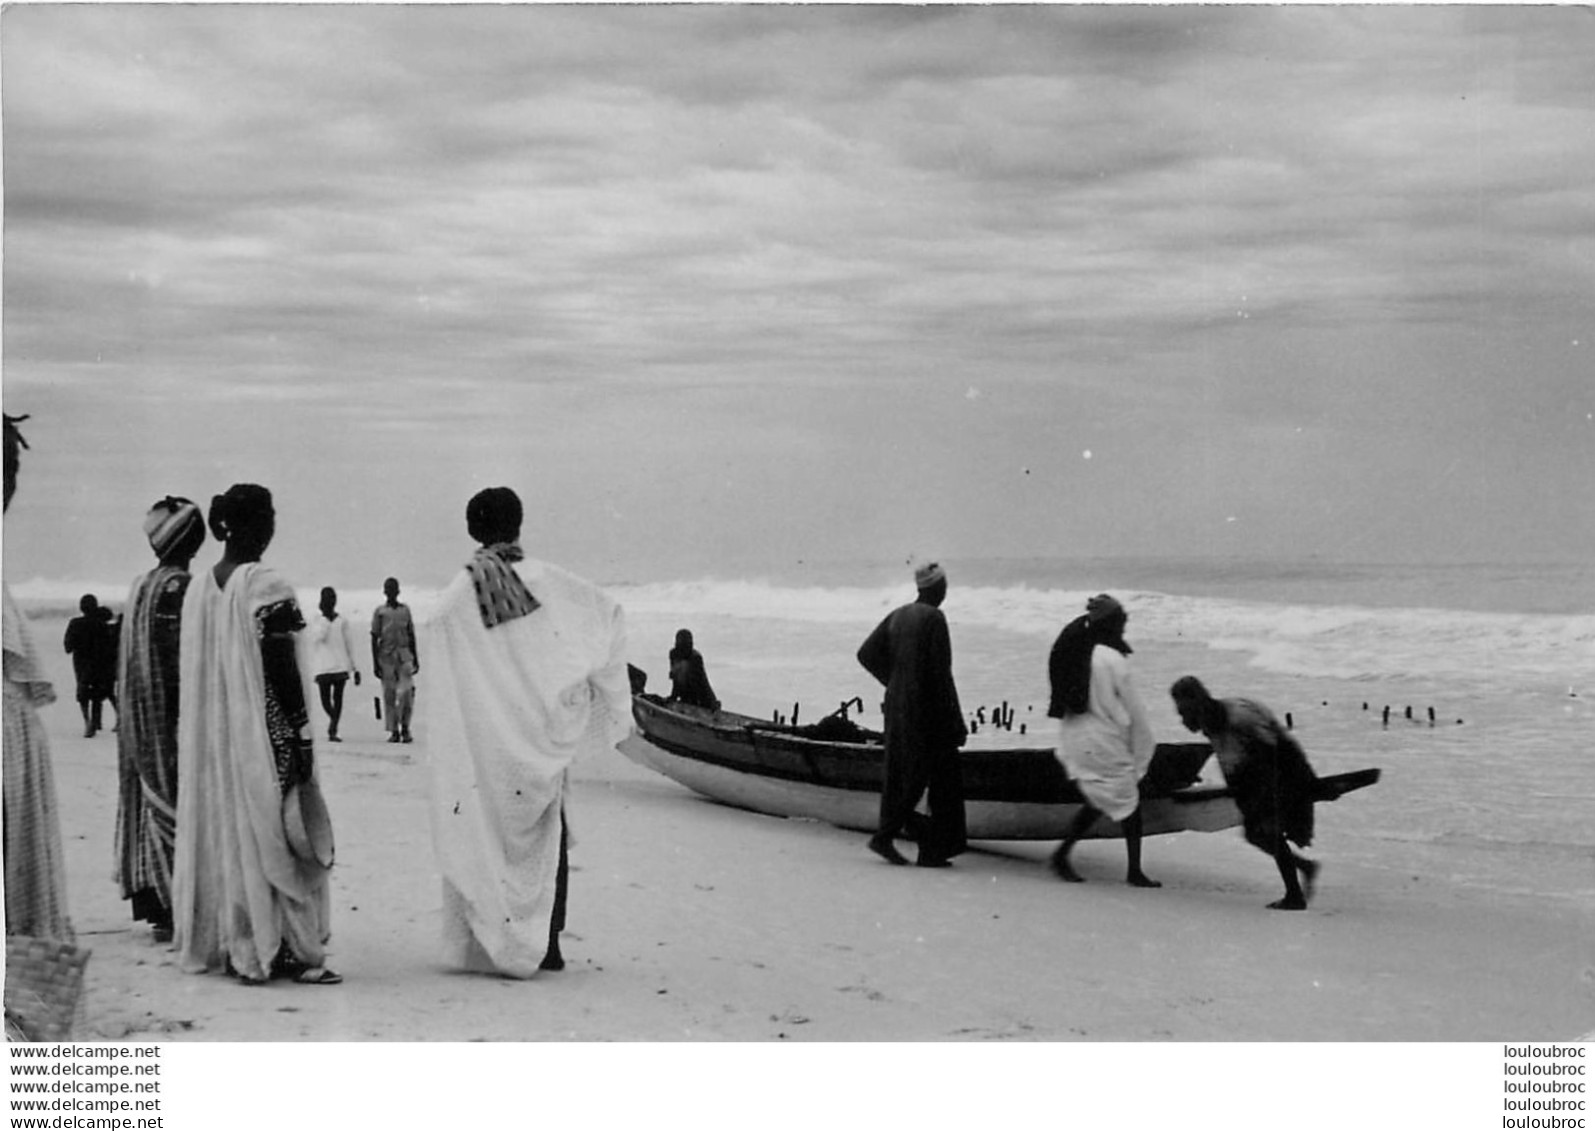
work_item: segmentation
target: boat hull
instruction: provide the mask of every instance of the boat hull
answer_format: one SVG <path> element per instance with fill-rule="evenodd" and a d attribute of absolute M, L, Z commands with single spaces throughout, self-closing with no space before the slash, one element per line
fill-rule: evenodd
<path fill-rule="evenodd" d="M 762 775 L 684 755 L 662 747 L 638 734 L 621 742 L 619 749 L 630 759 L 713 801 L 772 816 L 810 819 L 861 832 L 871 832 L 879 825 L 879 785 L 872 791 Z M 967 835 L 974 840 L 1058 840 L 1080 809 L 1079 801 L 1034 802 L 970 798 L 965 802 Z M 1232 799 L 1220 788 L 1196 788 L 1161 797 L 1143 799 L 1141 807 L 1145 835 L 1186 831 L 1215 831 L 1240 825 L 1241 817 Z M 1087 838 L 1120 837 L 1119 825 L 1103 817 L 1086 833 Z"/>
<path fill-rule="evenodd" d="M 804 728 L 786 726 L 730 712 L 672 704 L 647 694 L 633 697 L 638 733 L 619 744 L 625 756 L 712 800 L 769 815 L 810 819 L 868 832 L 877 827 L 884 756 L 880 735 L 846 724 Z M 1060 840 L 1084 802 L 1048 747 L 960 751 L 968 837 L 980 840 Z M 1241 825 L 1241 816 L 1226 786 L 1196 784 L 1212 749 L 1205 743 L 1160 744 L 1140 788 L 1144 834 L 1221 830 Z M 1378 781 L 1378 769 L 1321 777 L 1319 799 L 1327 801 Z M 1122 836 L 1119 824 L 1103 817 L 1085 835 L 1098 838 Z"/>

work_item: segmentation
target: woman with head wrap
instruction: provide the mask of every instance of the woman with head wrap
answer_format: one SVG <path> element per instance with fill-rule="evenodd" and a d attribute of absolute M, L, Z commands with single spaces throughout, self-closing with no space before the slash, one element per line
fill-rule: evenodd
<path fill-rule="evenodd" d="M 1155 746 L 1144 706 L 1134 687 L 1127 658 L 1133 651 L 1122 637 L 1129 617 L 1119 601 L 1103 593 L 1089 600 L 1086 613 L 1068 624 L 1056 640 L 1049 658 L 1051 689 L 1050 716 L 1059 719 L 1059 738 L 1056 755 L 1085 801 L 1051 860 L 1054 871 L 1067 882 L 1083 882 L 1068 862 L 1070 851 L 1102 814 L 1121 824 L 1128 856 L 1127 882 L 1138 887 L 1161 887 L 1141 870 L 1142 821 L 1139 811 L 1139 781 L 1148 768 Z"/>
<path fill-rule="evenodd" d="M 313 781 L 316 772 L 309 726 L 306 668 L 297 655 L 303 620 L 291 585 L 259 561 L 275 533 L 275 515 L 269 490 L 243 483 L 212 499 L 209 530 L 224 546 L 223 559 L 191 582 L 182 610 L 177 835 L 173 882 L 174 934 L 181 965 L 193 972 L 225 969 L 251 985 L 282 975 L 315 985 L 342 981 L 324 964 L 330 917 L 327 871 L 319 859 L 296 856 L 285 831 L 284 804 L 295 787 Z"/>
<path fill-rule="evenodd" d="M 132 583 L 123 617 L 119 679 L 124 714 L 117 732 L 120 790 L 116 827 L 116 872 L 123 899 L 131 902 L 133 919 L 150 923 L 158 943 L 172 938 L 171 878 L 176 834 L 178 783 L 177 723 L 179 700 L 179 650 L 182 607 L 190 579 L 189 564 L 205 538 L 204 520 L 197 505 L 185 498 L 169 496 L 152 506 L 142 526 L 159 565 Z"/>
<path fill-rule="evenodd" d="M 361 676 L 355 661 L 355 650 L 349 620 L 337 612 L 337 593 L 332 587 L 324 587 L 320 594 L 318 615 L 309 623 L 309 637 L 312 647 L 312 669 L 323 709 L 329 718 L 328 737 L 329 742 L 341 742 L 338 731 L 343 709 L 345 688 L 351 674 L 356 686 L 360 685 Z"/>

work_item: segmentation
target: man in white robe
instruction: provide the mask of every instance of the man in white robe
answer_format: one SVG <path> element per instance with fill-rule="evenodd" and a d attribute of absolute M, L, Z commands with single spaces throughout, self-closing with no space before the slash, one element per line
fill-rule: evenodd
<path fill-rule="evenodd" d="M 564 918 L 562 868 L 570 769 L 576 759 L 607 750 L 630 732 L 632 711 L 621 608 L 598 587 L 553 565 L 524 560 L 518 545 L 522 514 L 519 499 L 507 488 L 492 488 L 475 495 L 467 509 L 467 528 L 481 546 L 470 564 L 445 590 L 423 628 L 430 671 L 429 707 L 423 724 L 432 766 L 431 822 L 443 885 L 445 961 L 466 969 L 526 978 L 540 970 L 563 968 L 558 936 Z"/>
<path fill-rule="evenodd" d="M 1048 715 L 1059 720 L 1056 756 L 1085 801 L 1051 860 L 1052 869 L 1066 882 L 1084 882 L 1069 862 L 1070 851 L 1102 815 L 1119 824 L 1126 840 L 1127 883 L 1149 889 L 1162 886 L 1146 875 L 1141 866 L 1142 821 L 1139 809 L 1139 781 L 1147 772 L 1156 746 L 1143 702 L 1135 689 L 1127 656 L 1133 651 L 1122 637 L 1129 618 L 1120 602 L 1102 593 L 1087 602 L 1087 613 L 1064 627 L 1048 659 L 1052 693 Z"/>

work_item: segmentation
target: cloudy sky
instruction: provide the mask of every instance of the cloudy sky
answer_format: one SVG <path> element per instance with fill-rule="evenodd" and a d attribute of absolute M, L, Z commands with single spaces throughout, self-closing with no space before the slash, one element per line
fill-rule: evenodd
<path fill-rule="evenodd" d="M 6 576 L 124 580 L 146 566 L 141 514 L 167 492 L 207 499 L 234 481 L 264 482 L 278 495 L 279 535 L 270 557 L 300 583 L 374 588 L 385 573 L 440 584 L 467 554 L 462 504 L 477 487 L 507 482 L 529 501 L 528 550 L 609 582 L 788 570 L 800 561 L 1154 553 L 1435 562 L 1590 559 L 1595 539 L 1595 14 L 1579 8 L 106 6 L 22 4 L 3 10 L 4 406 L 31 415 L 22 490 L 6 523 Z"/>

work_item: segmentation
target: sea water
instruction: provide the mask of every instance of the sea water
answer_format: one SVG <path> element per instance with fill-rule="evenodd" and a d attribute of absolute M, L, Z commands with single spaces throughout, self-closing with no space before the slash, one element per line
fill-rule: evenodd
<path fill-rule="evenodd" d="M 1195 673 L 1216 695 L 1256 697 L 1289 721 L 1320 775 L 1379 766 L 1382 782 L 1321 807 L 1317 848 L 1326 857 L 1476 890 L 1574 900 L 1595 908 L 1595 567 L 1577 564 L 1533 566 L 1388 566 L 1217 560 L 1055 559 L 945 562 L 951 581 L 946 603 L 957 683 L 967 715 L 985 714 L 970 746 L 1051 745 L 1046 664 L 1052 640 L 1092 593 L 1111 591 L 1129 610 L 1135 677 L 1161 741 L 1189 740 L 1166 693 L 1174 678 Z M 677 628 L 690 628 L 725 707 L 750 715 L 813 721 L 857 697 L 866 706 L 851 717 L 879 726 L 880 689 L 855 661 L 856 647 L 885 614 L 914 595 L 903 563 L 802 564 L 764 577 L 605 582 L 627 611 L 630 661 L 650 675 L 649 689 L 668 693 L 668 654 Z M 82 585 L 12 584 L 32 614 L 72 615 Z M 360 628 L 381 595 L 342 593 L 341 608 Z M 422 619 L 434 594 L 407 589 L 405 599 Z M 1012 713 L 1012 730 L 993 729 L 989 720 L 1004 703 Z M 424 710 L 424 661 L 417 709 Z"/>
<path fill-rule="evenodd" d="M 1166 692 L 1175 678 L 1194 673 L 1218 696 L 1252 696 L 1286 717 L 1320 775 L 1379 766 L 1383 781 L 1320 809 L 1318 848 L 1327 856 L 1487 891 L 1576 900 L 1595 907 L 1595 569 L 1578 565 L 1417 567 L 1117 560 L 949 562 L 948 615 L 956 679 L 967 715 L 986 717 L 970 746 L 1050 745 L 1053 723 L 1046 718 L 1048 653 L 1056 634 L 1094 592 L 1111 591 L 1129 610 L 1135 677 L 1161 741 L 1189 741 Z M 866 705 L 860 721 L 878 726 L 880 689 L 855 661 L 856 648 L 882 616 L 914 595 L 902 565 L 808 568 L 760 579 L 706 579 L 612 586 L 628 612 L 632 662 L 650 674 L 650 689 L 668 692 L 667 655 L 677 628 L 690 628 L 725 707 L 752 715 L 813 721 L 857 697 Z M 1013 729 L 996 731 L 989 722 L 1006 703 Z"/>

